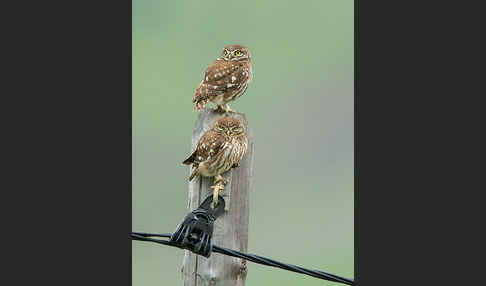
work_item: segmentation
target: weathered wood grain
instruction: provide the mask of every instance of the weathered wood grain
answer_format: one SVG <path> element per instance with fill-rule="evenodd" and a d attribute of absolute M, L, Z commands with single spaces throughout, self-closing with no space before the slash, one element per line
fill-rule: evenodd
<path fill-rule="evenodd" d="M 234 168 L 221 175 L 229 180 L 223 194 L 228 210 L 215 221 L 212 243 L 216 245 L 245 252 L 247 252 L 248 246 L 249 200 L 251 188 L 254 140 L 245 115 L 241 113 L 231 113 L 231 116 L 236 117 L 244 124 L 248 140 L 248 148 L 238 168 Z M 233 286 L 244 286 L 247 272 L 246 261 L 217 253 L 212 253 L 209 259 L 192 253 L 186 250 L 184 256 L 182 268 L 183 286 L 203 286 L 208 285 Z M 202 178 L 198 176 L 189 184 L 189 195 L 188 208 L 194 211 L 207 196 L 213 195 L 210 187 L 213 183 L 213 178 Z M 199 112 L 193 133 L 191 150 L 195 149 L 198 140 L 210 127 L 215 121 L 223 116 L 206 107 Z"/>

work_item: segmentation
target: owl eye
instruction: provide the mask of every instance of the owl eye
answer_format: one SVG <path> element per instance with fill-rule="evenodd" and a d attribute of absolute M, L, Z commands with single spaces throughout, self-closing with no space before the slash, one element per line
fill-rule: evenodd
<path fill-rule="evenodd" d="M 241 56 L 243 53 L 239 50 L 238 49 L 235 53 L 236 56 Z"/>
<path fill-rule="evenodd" d="M 226 50 L 224 50 L 224 54 L 225 56 L 228 55 L 228 51 Z"/>

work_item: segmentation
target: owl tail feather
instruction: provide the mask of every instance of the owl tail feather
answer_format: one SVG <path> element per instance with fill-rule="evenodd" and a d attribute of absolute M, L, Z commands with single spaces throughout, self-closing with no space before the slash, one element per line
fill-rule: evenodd
<path fill-rule="evenodd" d="M 201 99 L 194 102 L 196 103 L 194 109 L 196 112 L 203 108 L 204 108 L 208 101 L 207 99 Z"/>
<path fill-rule="evenodd" d="M 195 168 L 195 169 L 192 173 L 188 179 L 189 181 L 193 181 L 192 180 L 196 175 L 198 175 L 198 168 Z"/>
<path fill-rule="evenodd" d="M 193 162 L 194 164 L 194 162 L 196 155 L 196 151 L 194 151 L 187 159 L 182 162 L 183 164 L 187 165 L 191 165 Z"/>

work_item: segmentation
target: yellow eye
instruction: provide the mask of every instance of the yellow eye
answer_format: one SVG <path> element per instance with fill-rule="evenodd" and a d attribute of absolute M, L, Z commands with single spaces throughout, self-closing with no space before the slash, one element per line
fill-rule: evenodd
<path fill-rule="evenodd" d="M 236 56 L 239 56 L 243 54 L 240 50 L 237 50 L 235 53 Z"/>

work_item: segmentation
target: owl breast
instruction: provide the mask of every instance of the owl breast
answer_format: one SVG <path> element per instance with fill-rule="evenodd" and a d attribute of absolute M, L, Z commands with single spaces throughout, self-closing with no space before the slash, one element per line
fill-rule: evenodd
<path fill-rule="evenodd" d="M 217 156 L 212 159 L 205 162 L 208 176 L 213 176 L 217 174 L 220 174 L 232 168 L 232 166 L 239 163 L 245 153 L 247 148 L 247 144 L 246 137 L 242 138 L 234 138 L 224 143 L 222 152 Z"/>
<path fill-rule="evenodd" d="M 252 78 L 252 70 L 251 63 L 247 61 L 242 61 L 244 62 L 238 63 L 238 68 L 231 74 L 231 78 L 227 79 L 230 81 L 227 85 L 229 87 L 227 92 L 223 96 L 223 103 L 228 103 L 238 98 L 244 94 L 248 86 L 248 84 Z"/>

